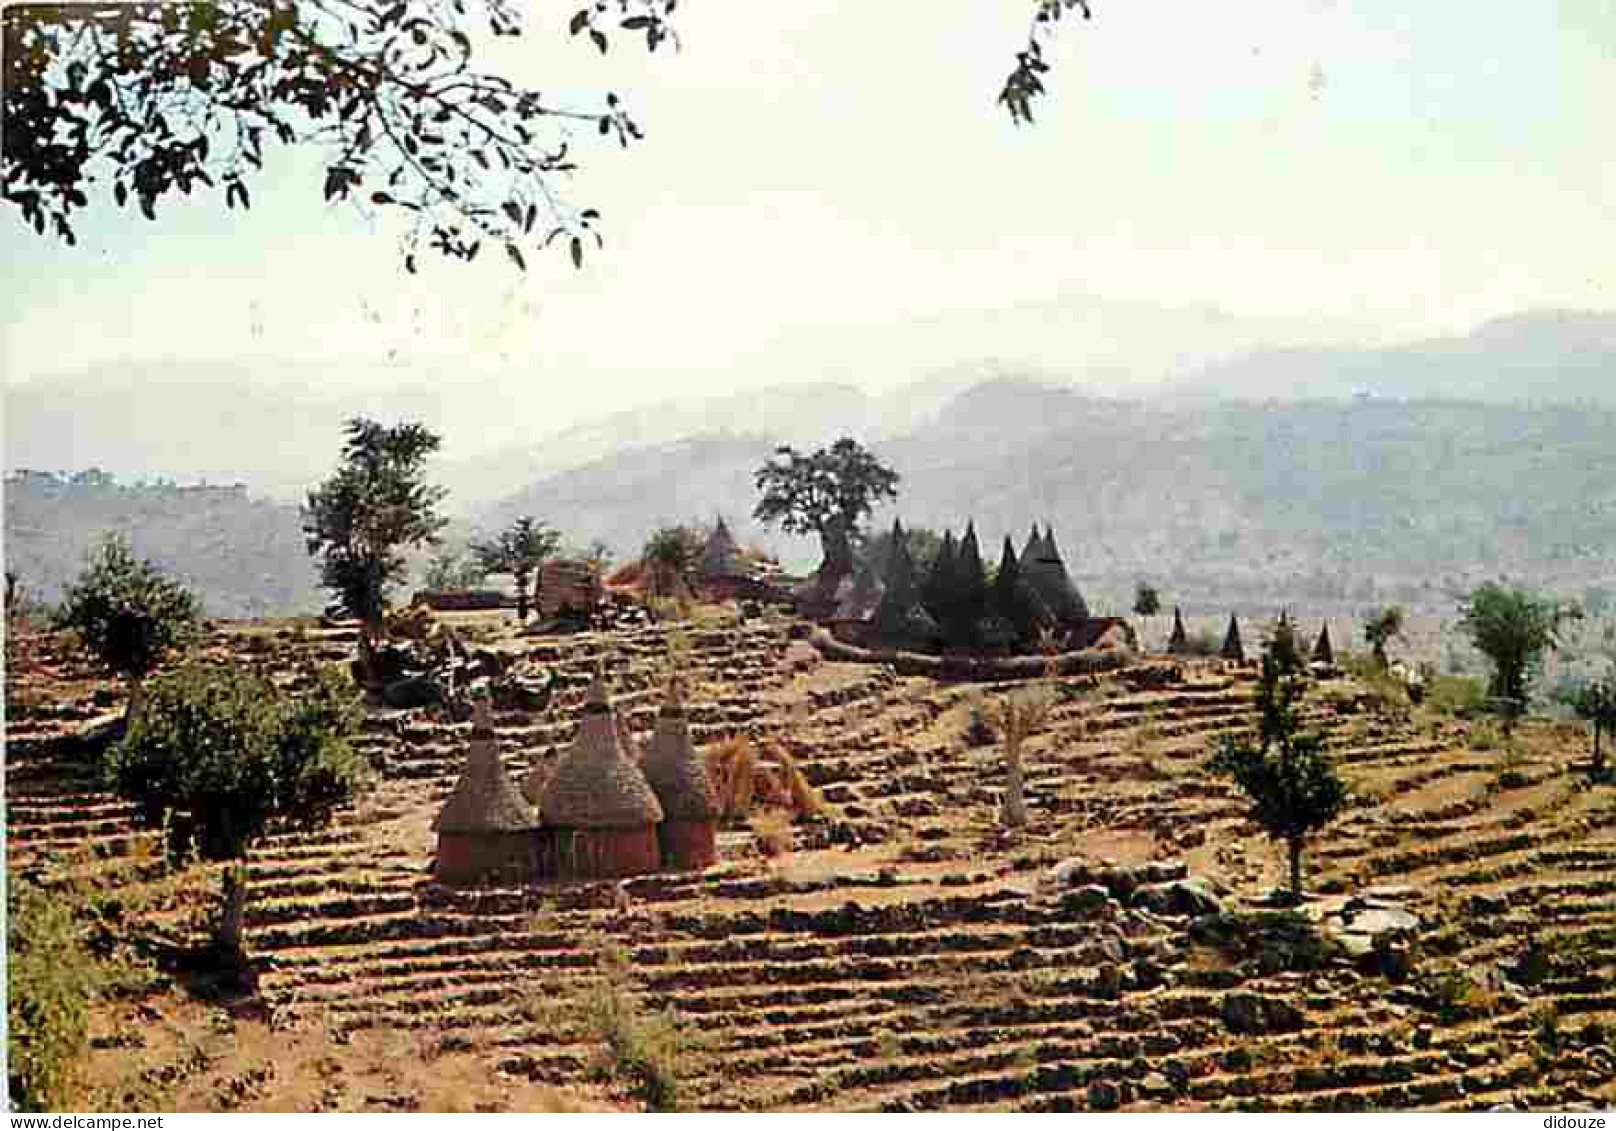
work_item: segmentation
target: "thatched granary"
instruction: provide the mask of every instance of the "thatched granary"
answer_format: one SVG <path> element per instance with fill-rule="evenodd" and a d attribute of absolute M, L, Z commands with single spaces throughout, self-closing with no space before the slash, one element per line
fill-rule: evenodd
<path fill-rule="evenodd" d="M 1174 613 L 1174 621 L 1167 648 L 1169 655 L 1179 655 L 1186 654 L 1189 650 L 1187 633 L 1182 619 L 1181 610 L 1175 606 Z"/>
<path fill-rule="evenodd" d="M 434 874 L 446 883 L 466 883 L 497 872 L 529 873 L 535 868 L 536 835 L 541 820 L 506 774 L 499 758 L 498 747 L 486 699 L 475 704 L 470 748 L 466 767 L 434 823 L 439 838 Z"/>
<path fill-rule="evenodd" d="M 928 648 L 937 646 L 941 640 L 941 628 L 924 606 L 915 575 L 915 567 L 907 546 L 907 539 L 899 521 L 894 520 L 891 539 L 892 548 L 888 561 L 883 593 L 874 616 L 874 628 L 880 639 L 892 645 Z"/>
<path fill-rule="evenodd" d="M 703 581 L 711 581 L 748 576 L 748 572 L 740 559 L 739 548 L 722 517 L 719 517 L 702 550 L 697 565 L 697 575 Z"/>
<path fill-rule="evenodd" d="M 1330 638 L 1328 625 L 1326 621 L 1322 626 L 1313 648 L 1311 658 L 1313 662 L 1333 666 L 1335 662 L 1333 651 L 1333 645 Z"/>
<path fill-rule="evenodd" d="M 693 747 L 684 708 L 679 679 L 671 680 L 642 764 L 644 774 L 664 812 L 658 835 L 663 865 L 679 870 L 698 870 L 712 865 L 717 859 L 716 840 L 718 822 L 721 815 L 719 801 L 708 774 L 704 758 Z"/>
<path fill-rule="evenodd" d="M 1245 651 L 1237 620 L 1232 612 L 1220 654 L 1223 660 L 1244 664 L 1246 658 Z"/>
<path fill-rule="evenodd" d="M 660 862 L 656 826 L 664 817 L 663 809 L 630 751 L 624 748 L 616 713 L 607 697 L 603 674 L 598 674 L 590 687 L 575 739 L 546 782 L 540 801 L 541 816 L 552 831 L 557 873 L 575 878 L 618 878 L 657 871 Z"/>
<path fill-rule="evenodd" d="M 1089 615 L 1086 603 L 1070 577 L 1057 545 L 1052 527 L 1048 527 L 1040 538 L 1036 526 L 1020 561 L 1021 576 L 1031 585 L 1058 624 L 1068 626 L 1087 619 Z"/>

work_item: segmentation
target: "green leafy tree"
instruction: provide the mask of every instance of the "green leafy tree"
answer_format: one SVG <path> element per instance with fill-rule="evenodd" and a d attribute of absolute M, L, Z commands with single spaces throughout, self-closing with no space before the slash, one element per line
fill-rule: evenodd
<path fill-rule="evenodd" d="M 1271 838 L 1285 843 L 1289 861 L 1289 882 L 1293 897 L 1302 897 L 1302 855 L 1307 839 L 1335 819 L 1347 805 L 1347 789 L 1324 750 L 1323 735 L 1302 732 L 1299 704 L 1307 683 L 1294 669 L 1287 669 L 1271 649 L 1264 654 L 1256 700 L 1260 716 L 1257 742 L 1244 737 L 1225 737 L 1209 764 L 1209 771 L 1231 778 L 1252 803 L 1251 816 Z"/>
<path fill-rule="evenodd" d="M 862 539 L 862 523 L 880 502 L 896 499 L 900 475 L 880 463 L 873 454 L 851 438 L 840 438 L 830 447 L 805 455 L 786 445 L 776 449 L 776 457 L 754 473 L 755 485 L 761 496 L 753 516 L 766 525 L 778 525 L 788 533 L 819 536 L 824 557 L 819 570 L 822 579 L 841 578 L 852 572 L 854 544 Z"/>
<path fill-rule="evenodd" d="M 1576 684 L 1555 697 L 1572 709 L 1578 717 L 1590 724 L 1592 731 L 1592 770 L 1597 777 L 1605 774 L 1606 762 L 1601 742 L 1604 733 L 1616 733 L 1616 667 L 1606 677 Z"/>
<path fill-rule="evenodd" d="M 1303 671 L 1306 665 L 1305 655 L 1294 625 L 1290 620 L 1287 613 L 1283 611 L 1270 630 L 1265 652 L 1274 659 L 1283 674 L 1289 675 Z"/>
<path fill-rule="evenodd" d="M 355 791 L 367 775 L 368 764 L 351 743 L 363 717 L 352 686 L 335 668 L 320 671 L 309 690 L 290 702 L 264 679 L 235 669 L 193 665 L 153 681 L 145 707 L 122 742 L 107 752 L 103 771 L 113 789 L 136 804 L 148 825 L 168 828 L 176 844 L 193 843 L 203 857 L 216 860 L 240 856 L 277 818 L 293 824 L 314 824 Z"/>
<path fill-rule="evenodd" d="M 648 591 L 652 596 L 673 597 L 681 593 L 688 584 L 699 561 L 706 540 L 700 531 L 691 526 L 682 524 L 662 527 L 655 531 L 647 541 L 642 552 L 642 558 L 647 574 Z"/>
<path fill-rule="evenodd" d="M 1141 581 L 1137 584 L 1133 608 L 1134 613 L 1141 617 L 1154 617 L 1160 613 L 1162 606 L 1158 590 L 1147 582 Z"/>
<path fill-rule="evenodd" d="M 127 541 L 119 534 L 106 535 L 92 555 L 85 571 L 67 591 L 54 619 L 57 628 L 74 630 L 91 653 L 130 683 L 128 717 L 132 719 L 139 709 L 143 683 L 169 653 L 195 635 L 201 611 L 197 599 L 187 588 L 162 574 L 151 562 L 136 559 Z"/>
<path fill-rule="evenodd" d="M 548 558 L 555 554 L 561 543 L 560 533 L 528 516 L 521 516 L 491 541 L 472 543 L 471 550 L 481 568 L 487 573 L 510 573 L 515 580 L 519 620 L 525 620 L 529 605 L 530 581 Z"/>
<path fill-rule="evenodd" d="M 1373 657 L 1378 665 L 1383 668 L 1389 665 L 1387 649 L 1391 641 L 1402 638 L 1406 619 L 1405 612 L 1400 606 L 1389 606 L 1365 615 L 1364 633 L 1365 641 L 1371 645 Z"/>
<path fill-rule="evenodd" d="M 78 213 L 105 204 L 102 185 L 111 185 L 111 201 L 155 219 L 158 206 L 178 197 L 216 195 L 228 207 L 250 208 L 252 185 L 280 146 L 320 153 L 323 199 L 402 221 L 401 252 L 406 270 L 414 272 L 421 249 L 468 262 L 491 244 L 519 269 L 528 255 L 555 245 L 581 266 L 587 246 L 601 246 L 598 211 L 571 203 L 564 183 L 578 168 L 581 133 L 626 146 L 644 133 L 612 91 L 567 102 L 483 66 L 486 37 L 521 37 L 527 19 L 513 0 L 199 0 L 174 3 L 8 5 L 0 17 L 6 120 L 0 155 L 3 197 L 35 231 L 75 244 Z M 613 38 L 625 35 L 654 50 L 680 41 L 673 20 L 677 0 L 599 0 L 572 13 L 565 31 L 604 54 Z M 1031 101 L 1045 91 L 1043 45 L 1067 11 L 1091 15 L 1086 0 L 1033 0 L 1033 28 L 999 97 L 1015 122 L 1032 121 Z M 533 7 L 559 34 L 564 8 Z"/>
<path fill-rule="evenodd" d="M 425 588 L 431 591 L 455 591 L 475 589 L 483 584 L 490 570 L 485 569 L 474 554 L 464 554 L 445 549 L 433 555 L 427 565 L 423 580 Z"/>
<path fill-rule="evenodd" d="M 1525 709 L 1531 681 L 1546 652 L 1558 648 L 1562 623 L 1578 615 L 1574 607 L 1562 605 L 1521 588 L 1487 583 L 1472 591 L 1462 606 L 1460 624 L 1478 650 L 1488 657 L 1493 668 L 1488 694 L 1515 715 Z"/>
<path fill-rule="evenodd" d="M 404 549 L 438 545 L 438 533 L 448 522 L 436 511 L 447 492 L 425 481 L 425 460 L 439 449 L 441 439 L 418 423 L 405 423 L 390 427 L 365 418 L 353 418 L 345 425 L 345 439 L 336 473 L 308 494 L 301 516 L 309 554 L 321 558 L 321 584 L 333 593 L 336 609 L 361 621 L 361 658 L 368 668 L 372 648 L 383 633 L 383 617 L 392 587 L 402 581 L 406 572 Z"/>

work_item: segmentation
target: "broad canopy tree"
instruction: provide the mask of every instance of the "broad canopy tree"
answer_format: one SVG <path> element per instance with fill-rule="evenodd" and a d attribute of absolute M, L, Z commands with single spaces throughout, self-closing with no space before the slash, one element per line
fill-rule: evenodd
<path fill-rule="evenodd" d="M 1364 625 L 1365 641 L 1371 645 L 1374 661 L 1382 668 L 1389 667 L 1388 646 L 1394 639 L 1402 638 L 1405 621 L 1405 612 L 1400 606 L 1389 606 L 1366 614 Z"/>
<path fill-rule="evenodd" d="M 1525 710 L 1531 681 L 1546 652 L 1558 648 L 1561 628 L 1564 622 L 1580 615 L 1575 607 L 1561 604 L 1521 588 L 1487 583 L 1474 590 L 1461 607 L 1461 628 L 1494 666 L 1488 694 L 1512 715 Z"/>
<path fill-rule="evenodd" d="M 127 718 L 132 721 L 139 709 L 144 679 L 175 649 L 196 633 L 201 609 L 195 595 L 182 584 L 162 574 L 151 562 L 136 558 L 126 538 L 111 533 L 94 550 L 84 572 L 67 591 L 55 615 L 55 628 L 74 630 L 88 650 L 130 684 Z"/>
<path fill-rule="evenodd" d="M 447 491 L 426 481 L 425 462 L 440 447 L 440 438 L 416 422 L 389 426 L 358 416 L 345 425 L 346 438 L 336 473 L 309 493 L 301 516 L 309 554 L 321 558 L 321 584 L 332 592 L 337 610 L 361 621 L 361 660 L 368 664 L 371 649 L 382 634 L 390 588 L 402 580 L 406 572 L 404 549 L 438 545 L 438 533 L 448 522 L 436 510 Z"/>
<path fill-rule="evenodd" d="M 487 573 L 510 573 L 515 580 L 519 620 L 525 620 L 529 606 L 530 580 L 546 560 L 555 554 L 561 543 L 561 535 L 555 530 L 529 516 L 521 516 L 491 540 L 472 543 L 470 549 L 480 567 Z"/>
<path fill-rule="evenodd" d="M 779 447 L 774 458 L 755 473 L 755 484 L 761 495 L 753 516 L 765 525 L 778 525 L 788 533 L 819 536 L 824 557 L 818 573 L 824 583 L 849 575 L 854 568 L 854 547 L 862 538 L 861 524 L 880 502 L 896 499 L 899 474 L 881 464 L 868 450 L 850 438 L 839 439 L 831 446 L 805 455 L 788 446 Z"/>
<path fill-rule="evenodd" d="M 0 131 L 0 179 L 4 197 L 38 233 L 76 243 L 76 215 L 111 200 L 154 219 L 158 205 L 181 196 L 216 194 L 230 207 L 251 207 L 251 185 L 280 144 L 324 153 L 324 200 L 393 213 L 405 222 L 400 248 L 406 270 L 414 272 L 422 248 L 467 262 L 492 245 L 519 269 L 541 248 L 562 248 L 580 267 L 587 248 L 602 246 L 598 211 L 569 201 L 564 182 L 577 168 L 579 142 L 603 137 L 624 146 L 644 135 L 619 98 L 611 91 L 570 102 L 487 70 L 480 39 L 523 35 L 524 13 L 514 0 L 201 0 L 176 3 L 7 5 L 1 15 L 5 126 Z M 676 0 L 593 0 L 570 14 L 565 30 L 583 49 L 604 52 L 624 34 L 654 53 L 664 42 L 677 47 Z M 1068 12 L 1091 16 L 1088 0 L 1032 0 L 1033 28 L 998 99 L 1016 122 L 1032 122 L 1031 101 L 1045 92 L 1043 46 Z M 536 7 L 560 34 L 566 7 Z"/>

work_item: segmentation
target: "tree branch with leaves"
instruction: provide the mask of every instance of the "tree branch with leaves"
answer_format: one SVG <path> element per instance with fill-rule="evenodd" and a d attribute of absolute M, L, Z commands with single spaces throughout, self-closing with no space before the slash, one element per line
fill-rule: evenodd
<path fill-rule="evenodd" d="M 615 93 L 594 103 L 565 104 L 477 66 L 473 35 L 520 36 L 524 20 L 513 0 L 278 0 L 181 3 L 9 5 L 3 14 L 5 127 L 0 159 L 5 198 L 37 230 L 76 243 L 74 223 L 98 182 L 109 181 L 118 207 L 133 202 L 149 220 L 165 199 L 212 191 L 229 207 L 251 207 L 249 183 L 265 169 L 268 143 L 318 147 L 327 155 L 322 194 L 327 203 L 352 202 L 360 211 L 393 210 L 407 221 L 400 248 L 406 270 L 415 271 L 421 247 L 469 262 L 486 243 L 501 247 L 514 265 L 525 268 L 527 254 L 560 242 L 579 266 L 589 243 L 600 246 L 597 210 L 570 205 L 560 183 L 578 167 L 570 155 L 580 136 L 608 135 L 624 146 L 643 135 Z M 621 7 L 620 27 L 635 31 L 654 18 L 658 42 L 671 37 L 672 0 L 639 0 Z M 590 23 L 603 23 L 606 5 L 597 5 Z"/>

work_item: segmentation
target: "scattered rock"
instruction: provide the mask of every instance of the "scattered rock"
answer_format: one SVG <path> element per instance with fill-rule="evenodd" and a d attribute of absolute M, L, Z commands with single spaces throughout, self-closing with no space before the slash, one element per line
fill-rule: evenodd
<path fill-rule="evenodd" d="M 1114 1082 L 1102 1078 L 1090 1082 L 1087 1089 L 1087 1103 L 1091 1109 L 1099 1111 L 1114 1111 L 1120 1105 L 1121 1099 L 1120 1091 Z"/>
<path fill-rule="evenodd" d="M 1304 1027 L 1305 1019 L 1298 1009 L 1281 999 L 1246 991 L 1226 993 L 1223 1000 L 1221 1015 L 1226 1026 L 1233 1032 L 1250 1035 L 1297 1031 Z"/>
<path fill-rule="evenodd" d="M 1110 894 L 1105 887 L 1091 884 L 1077 888 L 1065 894 L 1059 903 L 1063 912 L 1081 916 L 1094 914 L 1111 903 Z"/>
<path fill-rule="evenodd" d="M 436 705 L 443 700 L 442 690 L 434 680 L 414 676 L 398 679 L 386 684 L 381 696 L 387 706 L 395 708 L 418 708 Z"/>

